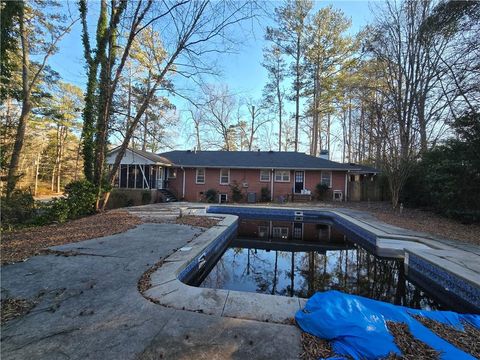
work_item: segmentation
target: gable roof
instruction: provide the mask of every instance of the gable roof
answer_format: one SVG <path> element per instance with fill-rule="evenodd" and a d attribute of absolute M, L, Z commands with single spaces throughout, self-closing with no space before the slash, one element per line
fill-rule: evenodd
<path fill-rule="evenodd" d="M 252 151 L 202 151 L 178 150 L 159 154 L 160 156 L 168 159 L 175 165 L 189 167 L 234 168 L 277 169 L 326 170 L 345 170 L 350 171 L 358 169 L 354 166 L 350 164 L 344 164 L 313 156 L 297 152 Z"/>
<path fill-rule="evenodd" d="M 170 165 L 172 164 L 170 160 L 164 157 L 151 152 L 140 150 L 129 148 L 127 148 L 126 151 L 129 151 L 155 163 L 161 165 Z M 107 153 L 110 155 L 116 152 L 120 149 L 120 146 L 118 146 Z"/>

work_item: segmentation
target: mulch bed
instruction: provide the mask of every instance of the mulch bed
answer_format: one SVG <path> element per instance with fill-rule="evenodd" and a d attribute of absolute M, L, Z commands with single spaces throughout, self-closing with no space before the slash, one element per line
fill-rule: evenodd
<path fill-rule="evenodd" d="M 23 229 L 2 234 L 2 240 L 0 245 L 1 253 L 1 265 L 22 261 L 30 257 L 40 253 L 42 249 L 53 246 L 82 241 L 95 238 L 121 233 L 133 228 L 142 223 L 140 218 L 124 211 L 110 211 L 93 215 L 61 224 L 57 224 Z"/>
<path fill-rule="evenodd" d="M 470 354 L 475 357 L 480 359 L 480 330 L 467 323 L 463 323 L 465 331 L 458 330 L 451 326 L 420 316 L 414 316 L 414 318 L 430 329 L 434 333 L 465 352 Z"/>
<path fill-rule="evenodd" d="M 408 327 L 405 323 L 398 323 L 390 321 L 387 321 L 387 326 L 391 334 L 393 335 L 395 343 L 402 353 L 401 357 L 392 354 L 386 359 L 396 359 L 400 358 L 406 360 L 439 359 L 440 353 L 423 342 L 413 337 Z"/>
<path fill-rule="evenodd" d="M 0 322 L 2 325 L 6 322 L 13 319 L 24 315 L 28 313 L 35 305 L 35 303 L 31 301 L 19 298 L 7 298 L 1 300 Z"/>

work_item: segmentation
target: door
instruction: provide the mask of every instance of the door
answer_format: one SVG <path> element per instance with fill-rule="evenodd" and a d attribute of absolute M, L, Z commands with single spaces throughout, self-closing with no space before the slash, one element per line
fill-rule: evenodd
<path fill-rule="evenodd" d="M 295 171 L 295 193 L 301 193 L 301 192 L 304 188 L 304 171 Z"/>

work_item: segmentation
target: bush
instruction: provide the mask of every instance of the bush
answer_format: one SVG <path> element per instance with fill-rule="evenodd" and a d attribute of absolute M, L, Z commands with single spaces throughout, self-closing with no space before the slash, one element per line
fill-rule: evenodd
<path fill-rule="evenodd" d="M 35 222 L 37 225 L 41 225 L 56 222 L 64 222 L 68 220 L 73 219 L 92 214 L 95 212 L 96 190 L 93 184 L 85 180 L 71 182 L 65 186 L 65 197 L 54 199 L 54 200 L 40 205 L 38 211 L 38 216 Z"/>
<path fill-rule="evenodd" d="M 40 204 L 38 208 L 38 215 L 35 221 L 35 225 L 43 225 L 48 224 L 54 222 L 58 222 L 62 223 L 66 221 L 70 218 L 70 208 L 66 198 L 58 198 L 51 201 Z"/>
<path fill-rule="evenodd" d="M 270 201 L 271 197 L 270 191 L 267 187 L 263 187 L 261 188 L 261 192 L 260 201 L 262 202 L 266 202 Z"/>
<path fill-rule="evenodd" d="M 29 224 L 34 218 L 36 213 L 35 206 L 35 202 L 30 191 L 14 190 L 8 200 L 4 197 L 1 198 L 1 213 L 0 211 L 2 228 L 9 228 L 19 224 Z"/>
<path fill-rule="evenodd" d="M 459 138 L 452 138 L 424 153 L 421 160 L 415 166 L 405 184 L 400 198 L 406 205 L 416 207 L 428 207 L 443 215 L 454 218 L 466 223 L 480 222 L 480 156 L 478 152 L 480 145 L 480 114 L 468 114 L 458 119 L 452 124 Z"/>
<path fill-rule="evenodd" d="M 142 205 L 149 204 L 151 203 L 152 196 L 150 191 L 143 191 L 142 194 L 142 200 L 141 198 Z"/>
<path fill-rule="evenodd" d="M 95 212 L 96 192 L 95 186 L 89 182 L 85 180 L 81 180 L 79 181 L 75 181 L 70 183 L 65 186 L 65 194 L 68 205 L 70 212 L 69 218 L 74 219 L 83 216 L 92 214 Z"/>
<path fill-rule="evenodd" d="M 318 183 L 316 186 L 316 196 L 318 200 L 324 200 L 324 198 L 326 194 L 329 189 L 328 185 L 322 183 Z"/>
<path fill-rule="evenodd" d="M 237 182 L 235 180 L 230 186 L 230 187 L 232 194 L 232 198 L 233 202 L 239 202 L 242 200 L 243 196 L 242 191 Z"/>
<path fill-rule="evenodd" d="M 218 197 L 218 193 L 217 190 L 213 189 L 208 189 L 205 193 L 204 195 L 207 202 L 209 203 L 213 203 L 217 202 Z"/>

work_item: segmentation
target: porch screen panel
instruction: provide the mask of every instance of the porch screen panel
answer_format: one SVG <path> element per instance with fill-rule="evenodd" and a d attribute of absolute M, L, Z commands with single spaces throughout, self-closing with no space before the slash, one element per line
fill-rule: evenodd
<path fill-rule="evenodd" d="M 151 189 L 150 182 L 150 172 L 151 166 L 149 165 L 145 165 L 144 167 L 144 171 L 147 183 L 146 181 L 146 185 L 144 181 L 144 187 L 146 188 L 148 183 L 148 185 Z"/>
<path fill-rule="evenodd" d="M 143 174 L 142 172 L 143 168 L 142 170 L 139 168 L 144 166 L 142 165 L 137 165 L 136 168 L 136 174 L 137 172 L 136 181 L 136 188 L 138 189 L 142 189 L 144 186 Z"/>
<path fill-rule="evenodd" d="M 157 187 L 156 181 L 157 175 L 157 168 L 156 166 L 152 166 L 151 169 L 150 187 L 152 189 L 156 189 Z"/>
<path fill-rule="evenodd" d="M 134 165 L 128 165 L 128 170 L 129 174 L 128 179 L 128 183 L 127 187 L 130 188 L 135 188 L 135 176 L 136 166 Z"/>
<path fill-rule="evenodd" d="M 127 169 L 128 165 L 122 165 L 124 164 L 120 165 L 120 183 L 119 187 L 122 188 L 126 188 L 127 186 Z"/>

